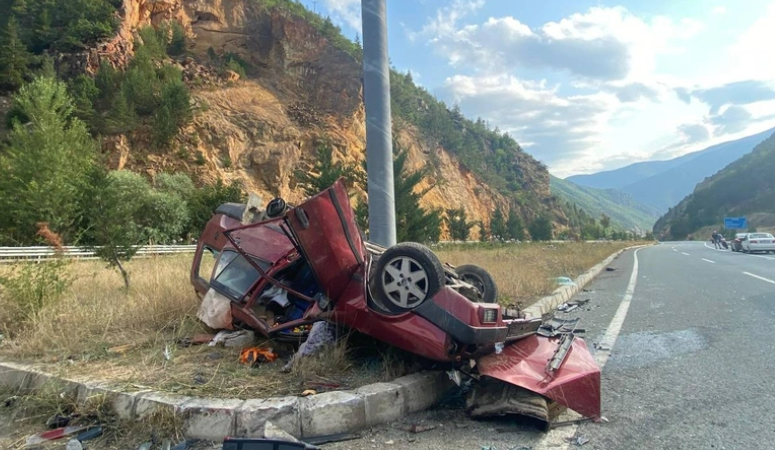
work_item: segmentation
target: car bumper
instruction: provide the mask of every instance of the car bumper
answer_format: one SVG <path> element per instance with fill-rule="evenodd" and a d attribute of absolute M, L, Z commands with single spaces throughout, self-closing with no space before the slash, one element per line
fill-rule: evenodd
<path fill-rule="evenodd" d="M 429 300 L 417 307 L 413 312 L 431 323 L 454 338 L 458 342 L 467 345 L 484 345 L 514 341 L 535 334 L 542 322 L 540 319 L 517 319 L 501 321 L 502 325 L 497 324 L 479 327 L 470 325 L 454 315 L 433 300 Z"/>

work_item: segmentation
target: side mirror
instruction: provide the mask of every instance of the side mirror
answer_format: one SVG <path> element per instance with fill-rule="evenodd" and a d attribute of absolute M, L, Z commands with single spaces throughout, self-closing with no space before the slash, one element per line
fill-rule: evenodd
<path fill-rule="evenodd" d="M 272 218 L 278 217 L 284 213 L 287 209 L 287 205 L 285 201 L 281 198 L 275 198 L 269 202 L 267 206 L 266 213 L 267 217 Z"/>

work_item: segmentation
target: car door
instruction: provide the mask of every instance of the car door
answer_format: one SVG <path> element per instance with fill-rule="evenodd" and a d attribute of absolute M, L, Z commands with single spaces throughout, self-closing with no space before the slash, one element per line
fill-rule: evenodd
<path fill-rule="evenodd" d="M 331 186 L 292 209 L 286 215 L 286 220 L 301 252 L 307 260 L 314 275 L 327 297 L 335 302 L 352 277 L 364 263 L 366 252 L 359 228 L 344 185 L 341 178 Z"/>
<path fill-rule="evenodd" d="M 223 213 L 219 208 L 206 225 L 199 239 L 193 260 L 190 275 L 190 280 L 196 291 L 200 294 L 204 295 L 210 287 L 210 280 L 214 266 L 219 254 L 224 247 L 229 242 L 223 231 L 240 225 L 240 221 L 235 218 Z"/>

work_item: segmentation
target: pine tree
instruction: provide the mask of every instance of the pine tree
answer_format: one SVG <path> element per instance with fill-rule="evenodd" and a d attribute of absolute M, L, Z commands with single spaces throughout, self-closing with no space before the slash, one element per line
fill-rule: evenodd
<path fill-rule="evenodd" d="M 534 241 L 546 241 L 552 239 L 552 225 L 550 220 L 545 216 L 539 216 L 530 224 L 529 229 L 531 237 Z"/>
<path fill-rule="evenodd" d="M 458 209 L 451 209 L 447 210 L 447 220 L 451 236 L 453 240 L 459 240 L 463 241 L 468 240 L 470 230 L 474 224 L 467 221 L 466 212 L 462 207 Z"/>
<path fill-rule="evenodd" d="M 478 223 L 479 227 L 479 241 L 481 242 L 485 242 L 489 241 L 489 233 L 487 227 L 482 220 Z"/>
<path fill-rule="evenodd" d="M 15 17 L 11 15 L 0 37 L 0 90 L 11 91 L 18 89 L 24 82 L 29 70 L 28 68 L 33 58 L 19 37 L 18 23 Z"/>
<path fill-rule="evenodd" d="M 316 152 L 317 156 L 316 160 L 311 170 L 297 170 L 295 174 L 298 184 L 307 196 L 312 196 L 329 187 L 340 178 L 344 178 L 347 185 L 352 186 L 356 183 L 365 182 L 363 175 L 357 170 L 357 166 L 352 163 L 347 163 L 340 161 L 334 162 L 333 157 L 333 149 L 328 143 L 323 143 L 318 145 Z"/>
<path fill-rule="evenodd" d="M 506 224 L 508 235 L 511 239 L 520 240 L 524 240 L 524 228 L 523 223 L 516 211 L 517 208 L 511 207 L 509 211 L 508 218 Z"/>
<path fill-rule="evenodd" d="M 502 211 L 500 207 L 497 207 L 494 212 L 490 224 L 490 230 L 494 239 L 498 240 L 502 240 L 508 237 L 508 233 L 504 216 Z"/>

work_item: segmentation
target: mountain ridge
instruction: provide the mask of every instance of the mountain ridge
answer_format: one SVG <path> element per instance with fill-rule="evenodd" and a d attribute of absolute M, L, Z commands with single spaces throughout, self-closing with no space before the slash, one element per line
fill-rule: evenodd
<path fill-rule="evenodd" d="M 767 130 L 738 139 L 713 145 L 702 150 L 677 157 L 670 160 L 636 163 L 617 169 L 596 174 L 571 176 L 565 179 L 583 186 L 613 188 L 629 194 L 636 201 L 656 208 L 663 214 L 689 194 L 697 184 L 739 158 L 751 152 L 755 146 L 763 141 L 774 132 L 775 128 Z M 624 178 L 629 178 L 629 183 L 623 184 Z"/>
<path fill-rule="evenodd" d="M 622 231 L 634 231 L 638 234 L 643 234 L 651 230 L 654 224 L 661 214 L 657 209 L 640 203 L 633 199 L 630 195 L 615 189 L 600 189 L 579 185 L 550 175 L 550 185 L 553 193 L 570 203 L 578 205 L 593 217 L 597 218 L 604 214 L 611 218 L 612 228 Z"/>
<path fill-rule="evenodd" d="M 724 216 L 748 216 L 752 227 L 762 226 L 775 227 L 775 204 L 772 200 L 775 196 L 775 133 L 772 133 L 768 138 L 759 144 L 749 153 L 728 165 L 696 186 L 693 192 L 662 216 L 654 225 L 654 233 L 669 239 L 683 239 L 707 227 L 721 228 Z"/>

